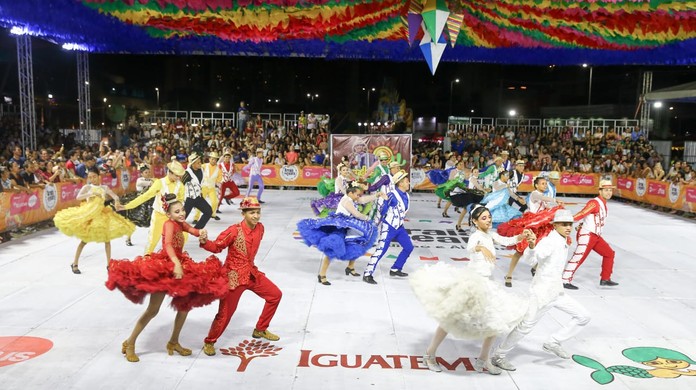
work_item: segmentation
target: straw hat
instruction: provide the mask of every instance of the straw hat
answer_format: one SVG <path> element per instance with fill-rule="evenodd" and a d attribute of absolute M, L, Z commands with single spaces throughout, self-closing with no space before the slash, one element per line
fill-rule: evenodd
<path fill-rule="evenodd" d="M 262 148 L 257 148 L 256 151 L 256 153 L 260 153 L 259 152 L 263 153 L 264 151 L 264 149 Z"/>
<path fill-rule="evenodd" d="M 385 153 L 383 152 L 379 154 L 379 160 L 389 160 L 389 156 Z"/>
<path fill-rule="evenodd" d="M 516 163 L 516 165 L 525 165 L 525 161 L 523 160 L 517 160 Z"/>
<path fill-rule="evenodd" d="M 261 207 L 260 203 L 256 197 L 245 197 L 240 204 L 239 208 L 240 210 L 255 209 L 260 209 Z"/>
<path fill-rule="evenodd" d="M 402 165 L 398 162 L 394 161 L 392 162 L 390 162 L 388 166 L 390 167 L 388 168 L 397 168 L 401 166 Z"/>
<path fill-rule="evenodd" d="M 173 161 L 168 164 L 167 165 L 168 171 L 177 176 L 183 176 L 185 172 L 185 170 L 181 164 L 177 161 Z"/>
<path fill-rule="evenodd" d="M 572 214 L 570 210 L 562 209 L 558 210 L 557 210 L 552 221 L 552 223 L 563 222 L 568 222 L 573 223 L 574 219 Z"/>
<path fill-rule="evenodd" d="M 507 151 L 503 151 L 502 150 L 501 155 L 509 155 L 509 152 Z"/>
<path fill-rule="evenodd" d="M 214 151 L 212 153 L 211 151 L 208 155 L 209 158 L 219 159 L 220 157 L 218 153 Z"/>
<path fill-rule="evenodd" d="M 200 156 L 195 152 L 194 152 L 188 156 L 188 161 L 189 165 L 191 165 L 196 161 L 200 159 Z"/>
<path fill-rule="evenodd" d="M 600 180 L 599 185 L 599 189 L 613 189 L 617 187 L 615 186 L 614 186 L 611 180 Z"/>
<path fill-rule="evenodd" d="M 408 177 L 408 173 L 406 171 L 402 170 L 399 171 L 393 175 L 394 184 L 396 184 L 400 181 L 407 177 Z"/>

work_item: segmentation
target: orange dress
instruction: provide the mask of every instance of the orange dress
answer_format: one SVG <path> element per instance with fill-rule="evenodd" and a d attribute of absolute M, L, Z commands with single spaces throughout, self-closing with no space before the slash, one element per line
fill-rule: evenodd
<path fill-rule="evenodd" d="M 195 307 L 205 306 L 225 295 L 228 291 L 227 280 L 223 275 L 221 263 L 216 256 L 211 255 L 205 261 L 198 263 L 192 260 L 188 253 L 183 250 L 184 239 L 183 232 L 185 231 L 195 236 L 199 236 L 199 230 L 192 227 L 188 224 L 166 220 L 163 229 L 163 243 L 161 251 L 138 257 L 133 260 L 111 260 L 109 267 L 109 276 L 105 286 L 111 290 L 118 289 L 130 300 L 135 303 L 142 303 L 146 295 L 151 293 L 162 292 L 173 297 L 171 305 L 178 311 L 188 311 Z M 171 260 L 172 255 L 179 259 L 183 269 L 183 275 L 182 279 L 176 279 L 173 274 L 174 264 Z"/>

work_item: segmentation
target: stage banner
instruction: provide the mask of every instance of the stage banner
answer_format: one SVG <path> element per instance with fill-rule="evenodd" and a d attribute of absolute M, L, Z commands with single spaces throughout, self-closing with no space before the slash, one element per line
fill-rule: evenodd
<path fill-rule="evenodd" d="M 57 211 L 80 204 L 76 197 L 84 183 L 65 182 L 46 185 L 42 188 L 33 188 L 30 193 L 20 192 L 0 192 L 0 232 L 52 219 Z M 107 186 L 120 196 L 126 193 L 135 191 L 135 179 L 138 173 L 137 169 L 115 171 L 115 175 L 107 174 L 102 175 L 102 184 Z"/>
<path fill-rule="evenodd" d="M 263 180 L 265 186 L 284 186 L 307 187 L 313 188 L 316 187 L 322 176 L 329 176 L 330 172 L 329 168 L 318 166 L 306 166 L 301 168 L 296 165 L 286 165 L 282 166 L 270 165 L 263 165 L 261 169 L 261 173 Z M 236 171 L 240 173 L 248 184 L 249 170 L 245 164 L 235 164 Z"/>
<path fill-rule="evenodd" d="M 378 164 L 378 154 L 385 153 L 390 159 L 390 161 L 396 161 L 401 164 L 403 169 L 407 172 L 411 172 L 412 142 L 412 135 L 354 135 L 332 134 L 330 139 L 331 147 L 331 177 L 337 176 L 336 167 L 342 161 L 347 161 L 351 169 L 356 176 L 363 177 L 369 168 Z"/>

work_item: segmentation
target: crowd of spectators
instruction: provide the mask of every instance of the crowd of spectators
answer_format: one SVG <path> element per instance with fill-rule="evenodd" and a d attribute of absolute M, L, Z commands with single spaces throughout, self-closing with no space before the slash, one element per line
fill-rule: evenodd
<path fill-rule="evenodd" d="M 205 155 L 213 150 L 219 153 L 229 150 L 232 154 L 234 162 L 244 164 L 258 147 L 264 150 L 264 163 L 274 165 L 327 166 L 329 162 L 328 121 L 311 115 L 302 116 L 289 130 L 282 121 L 262 120 L 260 116 L 250 115 L 248 120 L 240 124 L 223 121 L 192 123 L 183 120 L 167 122 L 155 125 L 143 124 L 131 118 L 122 131 L 105 134 L 101 141 L 88 145 L 76 144 L 73 134 L 67 135 L 43 129 L 37 131 L 37 150 L 23 150 L 20 145 L 19 119 L 8 115 L 0 119 L 0 132 L 6 141 L 4 149 L 0 150 L 0 191 L 31 191 L 32 187 L 45 185 L 51 182 L 81 181 L 90 167 L 96 166 L 105 173 L 114 173 L 116 169 L 167 163 L 172 156 L 184 163 L 191 152 Z M 444 169 L 448 160 L 465 160 L 468 168 L 485 169 L 503 150 L 508 152 L 510 161 L 525 160 L 525 170 L 589 173 L 612 173 L 622 176 L 670 181 L 683 184 L 696 184 L 696 175 L 688 163 L 676 160 L 666 171 L 659 155 L 641 132 L 629 129 L 621 133 L 612 130 L 588 132 L 574 131 L 569 128 L 550 128 L 539 131 L 520 128 L 495 128 L 485 126 L 479 129 L 466 128 L 449 130 L 443 142 L 413 142 L 413 166 L 434 169 Z"/>
<path fill-rule="evenodd" d="M 450 128 L 444 140 L 414 143 L 413 166 L 435 169 L 444 169 L 448 159 L 465 160 L 467 168 L 475 168 L 482 169 L 492 164 L 495 158 L 505 151 L 509 152 L 509 161 L 525 160 L 525 170 L 532 171 L 553 171 L 577 173 L 612 173 L 623 177 L 644 178 L 677 182 L 683 184 L 696 184 L 696 176 L 688 163 L 677 160 L 673 161 L 668 171 L 664 170 L 662 158 L 639 130 L 628 129 L 620 133 L 611 128 L 605 133 L 599 129 L 592 131 L 574 131 L 570 128 L 548 128 L 540 131 L 521 128 L 497 128 L 484 126 L 476 131 L 470 127 L 459 129 Z"/>
<path fill-rule="evenodd" d="M 325 118 L 311 114 L 300 116 L 289 130 L 282 121 L 261 119 L 260 115 L 252 116 L 240 124 L 244 131 L 238 131 L 236 124 L 225 121 L 205 121 L 201 123 L 191 123 L 183 120 L 167 122 L 155 125 L 139 123 L 133 116 L 123 130 L 103 135 L 101 140 L 90 145 L 80 145 L 75 140 L 75 134 L 64 135 L 57 131 L 38 130 L 37 135 L 38 150 L 21 149 L 18 117 L 4 117 L 0 123 L 0 132 L 7 141 L 4 149 L 0 150 L 0 170 L 2 174 L 1 191 L 31 191 L 32 187 L 45 185 L 53 182 L 78 181 L 85 178 L 89 167 L 96 166 L 105 173 L 125 167 L 136 167 L 142 164 L 153 165 L 166 163 L 173 157 L 185 164 L 189 154 L 195 152 L 202 156 L 212 152 L 231 151 L 234 162 L 244 164 L 257 148 L 264 149 L 264 163 L 281 166 L 296 165 L 300 168 L 308 165 L 327 166 L 329 162 L 328 156 L 329 120 Z"/>

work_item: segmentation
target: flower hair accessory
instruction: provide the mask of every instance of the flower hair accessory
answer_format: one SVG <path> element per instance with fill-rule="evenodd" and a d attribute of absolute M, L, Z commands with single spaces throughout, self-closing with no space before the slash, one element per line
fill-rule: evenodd
<path fill-rule="evenodd" d="M 162 209 L 166 212 L 168 212 L 170 206 L 166 199 L 166 194 L 164 194 L 160 197 L 162 205 Z"/>

